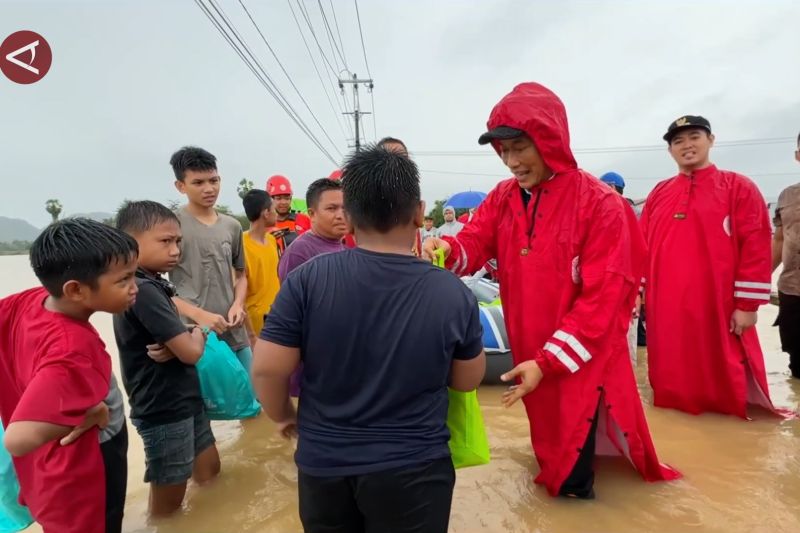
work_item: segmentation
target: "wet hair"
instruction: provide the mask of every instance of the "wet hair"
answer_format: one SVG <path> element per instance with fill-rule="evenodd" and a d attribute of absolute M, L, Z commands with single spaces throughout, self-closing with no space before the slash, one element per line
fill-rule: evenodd
<path fill-rule="evenodd" d="M 170 165 L 172 166 L 176 179 L 184 182 L 186 170 L 199 171 L 216 170 L 216 156 L 201 148 L 192 146 L 186 146 L 175 152 L 170 159 Z"/>
<path fill-rule="evenodd" d="M 246 193 L 242 200 L 243 207 L 247 217 L 250 222 L 254 222 L 260 218 L 264 210 L 269 209 L 272 204 L 272 199 L 266 191 L 258 189 L 252 189 Z"/>
<path fill-rule="evenodd" d="M 392 137 L 383 137 L 376 145 L 380 147 L 385 147 L 385 145 L 390 144 L 398 144 L 402 145 L 404 149 L 408 152 L 408 149 L 404 142 L 396 138 Z"/>
<path fill-rule="evenodd" d="M 306 203 L 308 208 L 316 209 L 323 193 L 330 190 L 342 190 L 342 185 L 340 181 L 335 181 L 328 178 L 321 178 L 311 183 L 306 193 Z"/>
<path fill-rule="evenodd" d="M 345 163 L 343 170 L 343 181 L 345 207 L 352 223 L 355 227 L 385 233 L 398 226 L 410 224 L 413 220 L 421 198 L 420 191 L 419 174 L 416 164 L 406 156 L 387 150 L 381 146 L 371 145 L 359 152 L 352 154 Z"/>
<path fill-rule="evenodd" d="M 57 299 L 63 296 L 63 285 L 69 281 L 77 281 L 96 290 L 99 277 L 106 273 L 111 264 L 117 262 L 125 263 L 135 259 L 138 254 L 138 245 L 131 236 L 111 226 L 85 218 L 69 218 L 53 223 L 44 229 L 32 244 L 30 251 L 30 262 L 35 274 L 48 293 Z"/>
<path fill-rule="evenodd" d="M 132 235 L 139 234 L 150 230 L 158 224 L 169 221 L 173 221 L 180 226 L 180 221 L 175 213 L 165 206 L 155 201 L 146 200 L 144 201 L 135 201 L 127 202 L 118 212 L 116 218 L 116 227 L 120 230 Z"/>

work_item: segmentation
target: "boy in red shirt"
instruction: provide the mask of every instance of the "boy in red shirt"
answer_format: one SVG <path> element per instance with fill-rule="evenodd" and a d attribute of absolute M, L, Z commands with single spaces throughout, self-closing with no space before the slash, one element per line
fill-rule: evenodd
<path fill-rule="evenodd" d="M 106 508 L 118 507 L 120 502 L 106 497 L 106 478 L 117 480 L 119 465 L 104 467 L 97 426 L 107 424 L 109 409 L 103 401 L 110 392 L 111 360 L 99 335 L 89 322 L 90 315 L 98 311 L 116 313 L 124 311 L 134 302 L 137 290 L 134 278 L 138 251 L 136 242 L 124 233 L 101 223 L 85 219 L 68 219 L 51 225 L 35 240 L 30 251 L 31 266 L 43 286 L 0 299 L 0 418 L 6 426 L 4 444 L 14 458 L 14 464 L 20 485 L 20 498 L 46 533 L 99 533 L 121 527 L 121 513 L 119 524 L 105 523 Z M 109 486 L 108 494 L 119 494 Z"/>

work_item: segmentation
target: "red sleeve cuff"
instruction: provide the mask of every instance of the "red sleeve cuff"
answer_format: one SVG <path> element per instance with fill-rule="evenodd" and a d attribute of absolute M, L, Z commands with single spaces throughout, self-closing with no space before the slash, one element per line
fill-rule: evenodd
<path fill-rule="evenodd" d="M 762 304 L 748 300 L 744 300 L 736 299 L 735 304 L 736 309 L 747 312 L 756 312 Z"/>
<path fill-rule="evenodd" d="M 562 373 L 564 369 L 564 366 L 554 360 L 552 356 L 549 356 L 544 349 L 539 349 L 534 356 L 533 359 L 539 366 L 544 378 Z"/>
<path fill-rule="evenodd" d="M 449 255 L 445 260 L 445 268 L 456 273 L 459 273 L 463 267 L 462 262 L 462 247 L 456 238 L 451 236 L 445 236 L 441 238 L 450 245 L 451 251 Z"/>

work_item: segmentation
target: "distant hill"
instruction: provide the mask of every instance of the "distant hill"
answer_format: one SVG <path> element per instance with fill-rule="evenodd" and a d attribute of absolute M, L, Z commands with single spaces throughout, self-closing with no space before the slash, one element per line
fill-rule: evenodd
<path fill-rule="evenodd" d="M 28 222 L 22 219 L 11 218 L 0 216 L 0 242 L 11 242 L 15 240 L 26 241 L 33 241 L 39 234 L 41 230 L 32 225 Z"/>
<path fill-rule="evenodd" d="M 105 212 L 90 212 L 88 213 L 76 213 L 67 215 L 65 216 L 72 217 L 79 217 L 88 218 L 96 221 L 103 222 L 108 219 L 113 218 L 113 214 Z"/>

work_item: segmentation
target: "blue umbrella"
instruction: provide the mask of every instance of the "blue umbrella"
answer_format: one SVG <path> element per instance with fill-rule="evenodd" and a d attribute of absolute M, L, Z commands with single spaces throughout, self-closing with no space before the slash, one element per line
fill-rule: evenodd
<path fill-rule="evenodd" d="M 488 196 L 484 193 L 476 191 L 466 191 L 464 192 L 460 192 L 453 195 L 446 201 L 445 206 L 451 206 L 455 208 L 472 208 L 476 207 Z"/>

